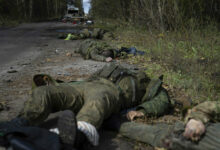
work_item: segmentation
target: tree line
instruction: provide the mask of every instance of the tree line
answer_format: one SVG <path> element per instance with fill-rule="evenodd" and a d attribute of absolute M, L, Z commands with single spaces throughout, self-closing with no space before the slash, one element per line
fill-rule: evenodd
<path fill-rule="evenodd" d="M 36 21 L 47 20 L 55 18 L 59 18 L 63 16 L 65 14 L 68 0 L 0 0 L 0 20 L 3 21 L 7 19 L 11 20 L 28 21 Z M 74 0 L 73 2 L 75 3 L 77 8 L 78 6 L 81 11 L 82 11 L 82 0 Z"/>
<path fill-rule="evenodd" d="M 97 19 L 115 19 L 115 21 L 120 20 L 136 25 L 142 25 L 147 26 L 150 28 L 160 28 L 161 30 L 170 29 L 176 29 L 185 26 L 193 26 L 191 25 L 197 26 L 197 24 L 202 25 L 206 25 L 213 21 L 220 23 L 220 0 L 107 0 L 109 1 L 103 0 L 91 0 L 92 8 L 90 12 L 93 17 Z"/>

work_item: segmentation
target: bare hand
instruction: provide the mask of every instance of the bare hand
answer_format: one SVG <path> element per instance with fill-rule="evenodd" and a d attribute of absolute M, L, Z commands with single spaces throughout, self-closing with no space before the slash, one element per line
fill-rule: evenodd
<path fill-rule="evenodd" d="M 139 111 L 131 111 L 126 114 L 128 115 L 126 115 L 128 120 L 132 121 L 136 118 L 144 117 L 144 113 Z"/>
<path fill-rule="evenodd" d="M 205 128 L 204 124 L 200 121 L 194 120 L 196 119 L 191 119 L 187 124 L 185 128 L 185 130 L 183 134 L 183 136 L 187 138 L 187 139 L 191 139 L 193 141 L 198 141 L 200 139 L 201 135 L 203 135 L 205 132 Z"/>
<path fill-rule="evenodd" d="M 111 57 L 107 57 L 106 60 L 106 62 L 111 62 L 113 59 Z"/>

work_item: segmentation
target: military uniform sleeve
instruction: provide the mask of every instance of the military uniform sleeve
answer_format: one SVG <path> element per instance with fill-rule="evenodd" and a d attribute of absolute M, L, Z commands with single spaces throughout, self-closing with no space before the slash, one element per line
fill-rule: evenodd
<path fill-rule="evenodd" d="M 91 59 L 98 61 L 105 61 L 106 59 L 107 58 L 103 56 L 98 54 L 98 52 L 94 50 L 95 51 L 91 51 L 90 53 Z"/>
<path fill-rule="evenodd" d="M 204 124 L 209 122 L 211 121 L 215 122 L 220 120 L 220 102 L 218 101 L 208 101 L 204 102 L 194 107 L 193 109 L 189 110 L 185 118 L 185 123 L 186 123 L 191 119 L 199 120 L 203 122 Z"/>
<path fill-rule="evenodd" d="M 160 116 L 168 112 L 170 107 L 170 104 L 168 96 L 166 91 L 164 90 L 166 89 L 162 89 L 157 95 L 150 100 L 145 102 L 138 106 L 137 106 L 136 110 L 139 111 L 143 112 L 146 116 Z"/>

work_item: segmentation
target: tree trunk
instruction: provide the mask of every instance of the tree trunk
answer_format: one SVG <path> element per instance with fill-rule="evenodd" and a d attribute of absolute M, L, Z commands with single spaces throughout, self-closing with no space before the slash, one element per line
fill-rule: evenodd
<path fill-rule="evenodd" d="M 30 0 L 29 5 L 29 19 L 32 19 L 33 9 L 33 0 Z"/>
<path fill-rule="evenodd" d="M 157 0 L 158 12 L 160 20 L 159 27 L 160 25 L 160 29 L 163 33 L 164 31 L 164 27 L 163 18 L 161 4 L 161 0 Z"/>
<path fill-rule="evenodd" d="M 51 16 L 50 15 L 49 10 L 49 0 L 47 0 L 47 17 Z"/>

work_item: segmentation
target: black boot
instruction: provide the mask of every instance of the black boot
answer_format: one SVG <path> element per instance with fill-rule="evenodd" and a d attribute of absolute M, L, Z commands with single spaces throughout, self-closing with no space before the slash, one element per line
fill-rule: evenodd
<path fill-rule="evenodd" d="M 76 133 L 77 129 L 77 125 L 75 116 L 73 112 L 69 110 L 65 110 L 67 111 L 63 111 L 61 116 L 60 116 L 58 120 L 58 124 L 57 124 L 58 126 L 59 134 L 61 141 L 61 143 L 65 145 L 65 147 L 68 147 L 73 148 L 75 143 Z"/>

